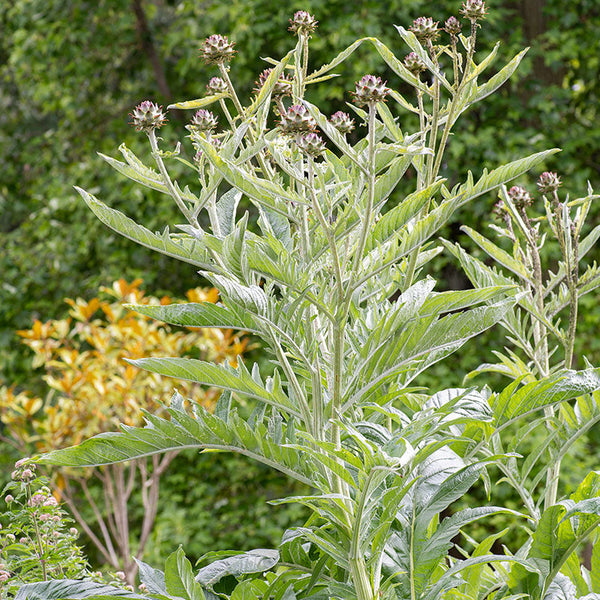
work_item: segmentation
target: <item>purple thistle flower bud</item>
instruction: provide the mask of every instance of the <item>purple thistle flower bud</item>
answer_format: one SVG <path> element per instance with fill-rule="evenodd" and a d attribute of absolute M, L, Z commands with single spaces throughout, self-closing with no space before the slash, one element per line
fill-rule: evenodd
<path fill-rule="evenodd" d="M 404 65 L 409 72 L 416 76 L 421 72 L 426 70 L 426 66 L 422 59 L 414 52 L 410 52 L 404 59 Z"/>
<path fill-rule="evenodd" d="M 146 100 L 134 108 L 134 109 L 130 115 L 132 118 L 130 124 L 135 127 L 136 131 L 144 131 L 146 134 L 161 127 L 167 120 L 161 106 Z"/>
<path fill-rule="evenodd" d="M 444 26 L 444 30 L 449 34 L 454 37 L 460 34 L 461 29 L 462 25 L 456 17 L 452 16 L 446 20 Z"/>
<path fill-rule="evenodd" d="M 474 22 L 485 18 L 487 12 L 484 0 L 466 0 L 463 4 L 460 13 L 465 17 L 471 21 Z"/>
<path fill-rule="evenodd" d="M 199 109 L 192 118 L 190 123 L 190 127 L 198 131 L 210 131 L 214 130 L 217 126 L 218 119 L 211 111 L 203 109 Z"/>
<path fill-rule="evenodd" d="M 273 88 L 272 95 L 274 97 L 292 96 L 292 81 L 290 77 L 284 74 L 282 74 Z M 255 86 L 253 92 L 258 94 L 265 84 L 267 79 L 273 70 L 271 67 L 262 71 L 257 82 L 255 82 Z"/>
<path fill-rule="evenodd" d="M 222 64 L 226 62 L 230 62 L 236 52 L 234 49 L 234 43 L 229 41 L 227 37 L 218 34 L 214 34 L 205 39 L 200 50 L 201 56 L 207 64 Z"/>
<path fill-rule="evenodd" d="M 290 24 L 289 30 L 297 35 L 305 34 L 309 34 L 315 31 L 318 25 L 318 21 L 306 11 L 297 11 L 291 19 L 289 20 Z"/>
<path fill-rule="evenodd" d="M 229 91 L 226 82 L 222 78 L 218 77 L 214 77 L 209 80 L 209 82 L 206 87 L 207 93 L 210 95 L 223 94 L 227 94 Z"/>
<path fill-rule="evenodd" d="M 10 494 L 8 494 L 5 498 L 5 502 L 8 504 L 10 504 L 14 501 L 14 497 Z"/>
<path fill-rule="evenodd" d="M 300 138 L 297 143 L 298 147 L 303 151 L 311 156 L 315 157 L 323 153 L 326 147 L 326 146 L 322 138 L 314 132 L 310 132 Z"/>
<path fill-rule="evenodd" d="M 538 190 L 543 194 L 551 193 L 556 191 L 562 184 L 559 176 L 554 172 L 545 172 L 541 174 L 537 183 Z"/>
<path fill-rule="evenodd" d="M 292 105 L 287 109 L 286 113 L 281 116 L 280 128 L 283 133 L 293 135 L 300 133 L 305 133 L 314 130 L 316 127 L 316 123 L 305 106 L 301 105 Z"/>
<path fill-rule="evenodd" d="M 381 78 L 371 75 L 364 75 L 359 81 L 355 83 L 356 89 L 354 94 L 356 102 L 360 105 L 362 105 L 384 101 L 386 95 L 391 91 L 385 85 Z"/>
<path fill-rule="evenodd" d="M 354 124 L 354 120 L 350 118 L 349 114 L 342 111 L 338 111 L 329 118 L 331 123 L 340 133 L 344 134 L 348 134 L 355 128 Z"/>
<path fill-rule="evenodd" d="M 413 25 L 408 30 L 412 31 L 419 41 L 435 40 L 439 36 L 438 23 L 440 22 L 434 22 L 431 17 L 419 17 L 413 21 Z"/>
<path fill-rule="evenodd" d="M 508 194 L 509 198 L 512 200 L 516 207 L 522 209 L 529 206 L 533 203 L 533 199 L 527 190 L 521 186 L 513 186 L 509 189 Z"/>

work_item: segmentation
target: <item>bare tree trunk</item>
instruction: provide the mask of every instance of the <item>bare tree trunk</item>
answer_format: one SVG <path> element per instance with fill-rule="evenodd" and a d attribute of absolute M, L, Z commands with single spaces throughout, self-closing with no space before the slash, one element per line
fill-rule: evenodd
<path fill-rule="evenodd" d="M 172 94 L 167 81 L 165 71 L 161 60 L 155 46 L 142 4 L 142 0 L 132 0 L 132 6 L 136 19 L 136 27 L 140 43 L 152 66 L 159 91 L 167 102 L 172 99 Z"/>
<path fill-rule="evenodd" d="M 528 45 L 535 45 L 535 40 L 547 31 L 547 25 L 544 13 L 545 0 L 521 0 L 521 13 L 523 20 L 523 31 Z M 545 62 L 542 51 L 535 54 L 534 63 L 535 78 L 548 85 L 557 85 L 561 83 L 564 76 L 564 69 L 551 69 Z"/>

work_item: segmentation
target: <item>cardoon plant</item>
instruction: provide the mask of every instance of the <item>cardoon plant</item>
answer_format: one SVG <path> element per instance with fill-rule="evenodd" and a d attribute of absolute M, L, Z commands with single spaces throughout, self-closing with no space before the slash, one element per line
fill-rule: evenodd
<path fill-rule="evenodd" d="M 219 71 L 203 98 L 171 105 L 170 110 L 199 110 L 218 103 L 227 125 L 221 129 L 197 125 L 214 120 L 204 112 L 191 116 L 190 143 L 175 151 L 162 148 L 156 131 L 165 121 L 164 110 L 146 101 L 132 113 L 132 124 L 147 135 L 154 166 L 148 166 L 122 145 L 123 161 L 104 156 L 109 164 L 138 183 L 164 193 L 180 208 L 184 222 L 156 234 L 79 188 L 82 198 L 103 222 L 132 240 L 188 263 L 219 289 L 222 303 L 131 307 L 146 315 L 182 326 L 234 328 L 258 335 L 276 366 L 269 374 L 240 360 L 236 367 L 174 357 L 140 359 L 131 362 L 141 368 L 223 389 L 214 415 L 174 394 L 167 419 L 147 413 L 147 426 L 94 437 L 80 445 L 37 458 L 41 463 L 77 466 L 109 464 L 182 448 L 239 452 L 309 486 L 306 495 L 276 501 L 301 503 L 313 511 L 305 526 L 285 531 L 279 548 L 203 556 L 195 571 L 180 548 L 167 561 L 164 573 L 142 563 L 139 571 L 146 590 L 152 597 L 207 598 L 324 599 L 559 598 L 600 592 L 598 566 L 591 573 L 580 567 L 576 547 L 595 533 L 600 519 L 600 476 L 592 472 L 569 500 L 533 487 L 524 491 L 522 512 L 491 504 L 454 511 L 452 505 L 480 479 L 493 491 L 487 468 L 495 464 L 517 488 L 531 483 L 513 473 L 531 460 L 506 447 L 506 433 L 541 413 L 554 449 L 563 439 L 551 431 L 555 412 L 576 413 L 576 407 L 596 423 L 600 414 L 594 393 L 600 386 L 596 369 L 573 372 L 568 361 L 554 369 L 530 369 L 503 390 L 447 389 L 432 394 L 414 384 L 419 374 L 495 323 L 511 324 L 527 309 L 526 336 L 552 326 L 537 304 L 541 290 L 526 272 L 526 289 L 513 279 L 480 275 L 475 289 L 437 292 L 434 280 L 421 272 L 443 250 L 433 239 L 459 208 L 499 187 L 514 220 L 521 215 L 501 187 L 541 164 L 555 149 L 520 158 L 450 188 L 439 174 L 454 125 L 464 111 L 501 87 L 525 56 L 523 51 L 491 77 L 484 78 L 498 50 L 475 62 L 477 32 L 487 12 L 484 1 L 467 0 L 458 14 L 470 23 L 470 34 L 462 35 L 458 17 L 450 17 L 443 28 L 429 17 L 419 17 L 408 30 L 398 26 L 399 39 L 411 53 L 402 60 L 376 38 L 359 39 L 328 63 L 309 73 L 309 40 L 319 32 L 313 15 L 299 10 L 289 22 L 297 46 L 260 77 L 255 95 L 244 103 L 229 76 L 228 62 L 235 59 L 233 44 L 220 34 L 208 37 L 200 54 Z M 373 47 L 393 74 L 393 81 L 366 73 L 348 95 L 353 116 L 339 112 L 329 118 L 304 97 L 312 85 L 325 85 L 337 67 L 362 44 Z M 500 534 L 473 540 L 473 523 L 502 512 L 530 534 L 521 548 L 501 548 Z M 181 185 L 168 174 L 171 160 L 183 162 L 198 179 L 193 189 Z M 572 300 L 588 289 L 562 269 L 555 287 L 566 280 Z M 555 208 L 552 220 L 568 245 L 566 209 Z M 403 131 L 401 116 L 405 110 L 417 116 L 418 131 Z M 525 272 L 519 251 L 516 258 L 500 254 L 502 266 Z M 255 404 L 251 416 L 242 419 L 235 403 L 249 399 Z M 399 198 L 394 191 L 404 177 L 415 189 Z M 403 97 L 396 88 L 399 81 L 412 87 L 415 98 Z M 53 589 L 54 597 L 70 597 L 78 586 L 67 591 Z M 239 206 L 251 204 L 257 226 Z M 452 64 L 448 74 L 442 69 L 448 55 Z M 536 227 L 525 222 L 523 236 Z M 538 451 L 546 459 L 550 443 Z"/>

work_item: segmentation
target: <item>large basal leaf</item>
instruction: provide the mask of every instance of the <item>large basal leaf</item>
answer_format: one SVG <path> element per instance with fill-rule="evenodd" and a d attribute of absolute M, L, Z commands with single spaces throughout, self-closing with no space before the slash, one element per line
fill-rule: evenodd
<path fill-rule="evenodd" d="M 224 577 L 230 575 L 237 577 L 248 574 L 259 573 L 266 571 L 274 567 L 279 561 L 279 551 L 270 549 L 256 549 L 247 552 L 216 561 L 202 568 L 197 574 L 195 579 L 203 585 L 211 588 Z"/>
<path fill-rule="evenodd" d="M 15 597 L 15 600 L 81 600 L 96 597 L 116 597 L 132 599 L 140 599 L 147 600 L 147 597 L 124 589 L 87 580 L 80 580 L 63 579 L 59 580 L 51 580 L 25 584 L 20 587 Z"/>
<path fill-rule="evenodd" d="M 399 589 L 406 597 L 410 597 L 410 590 L 414 590 L 417 598 L 424 592 L 438 563 L 447 552 L 441 550 L 452 538 L 454 528 L 450 522 L 443 528 L 437 538 L 431 536 L 429 530 L 432 519 L 467 492 L 479 477 L 483 468 L 483 464 L 465 465 L 461 458 L 447 446 L 431 454 L 412 474 L 416 482 L 403 501 L 397 515 L 400 526 L 391 537 L 384 560 L 386 571 L 391 574 L 398 573 Z M 461 527 L 467 523 L 458 516 L 455 526 Z M 470 515 L 475 520 L 486 515 L 475 513 Z"/>

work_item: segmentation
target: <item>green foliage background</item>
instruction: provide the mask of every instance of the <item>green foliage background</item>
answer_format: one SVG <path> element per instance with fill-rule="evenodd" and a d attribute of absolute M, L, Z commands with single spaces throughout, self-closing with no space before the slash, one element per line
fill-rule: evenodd
<path fill-rule="evenodd" d="M 143 156 L 148 153 L 143 137 L 128 126 L 128 112 L 143 98 L 164 103 L 203 96 L 206 81 L 216 73 L 197 58 L 201 40 L 212 33 L 224 33 L 237 43 L 238 54 L 232 64 L 231 75 L 242 94 L 250 94 L 259 73 L 268 65 L 260 57 L 283 55 L 295 43 L 286 29 L 290 11 L 281 3 L 264 0 L 233 0 L 227 3 L 195 0 L 17 0 L 0 3 L 0 289 L 0 382 L 34 388 L 43 384 L 31 368 L 26 349 L 16 341 L 15 330 L 29 327 L 34 316 L 43 320 L 63 317 L 63 297 L 91 296 L 99 286 L 119 277 L 142 277 L 149 292 L 179 294 L 199 283 L 193 268 L 146 250 L 108 231 L 83 205 L 71 186 L 79 183 L 91 192 L 102 190 L 102 200 L 157 229 L 174 220 L 177 211 L 162 197 L 129 184 L 95 155 L 97 151 L 114 156 L 121 141 Z M 545 166 L 561 173 L 566 191 L 584 193 L 587 180 L 600 182 L 600 59 L 597 34 L 600 29 L 600 6 L 596 0 L 513 0 L 489 2 L 489 15 L 480 32 L 480 48 L 489 51 L 496 40 L 501 39 L 500 59 L 509 59 L 525 46 L 533 46 L 513 81 L 464 118 L 450 144 L 449 158 L 441 173 L 453 182 L 470 168 L 476 171 L 554 146 L 564 149 Z M 428 15 L 441 22 L 460 9 L 457 0 L 326 1 L 308 0 L 295 8 L 313 12 L 321 24 L 312 41 L 315 68 L 360 36 L 375 36 L 394 49 L 401 43 L 392 24 L 409 25 L 417 16 Z M 219 520 L 205 517 L 219 493 L 209 479 L 226 466 L 210 458 L 199 474 L 183 463 L 164 491 L 163 529 L 172 526 L 177 510 L 188 510 L 203 525 L 200 545 L 219 538 Z M 311 98 L 325 113 L 343 108 L 353 81 L 368 72 L 390 78 L 374 52 L 359 50 L 354 61 Z M 440 366 L 426 383 L 438 387 L 461 384 L 458 377 L 488 358 L 482 350 L 495 344 L 496 333 L 467 346 L 460 365 Z M 598 363 L 600 343 L 594 333 L 600 323 L 596 302 L 592 298 L 582 301 L 580 352 Z M 251 546 L 272 544 L 279 534 L 277 528 L 269 529 L 262 517 L 232 518 L 255 526 L 223 541 L 223 545 Z M 472 227 L 482 228 L 489 219 L 494 198 L 481 198 L 462 219 Z M 448 260 L 443 271 L 435 273 L 442 287 L 461 287 L 465 282 Z M 167 141 L 182 135 L 184 122 L 172 111 L 170 126 L 160 131 Z M 226 494 L 235 505 L 232 512 L 245 510 L 232 495 L 253 485 L 236 480 Z M 252 478 L 267 490 L 282 485 L 258 471 Z M 263 503 L 259 492 L 247 498 L 247 506 Z M 294 514 L 278 517 L 281 527 L 299 516 Z M 458 227 L 443 234 L 456 240 Z M 229 479 L 236 470 L 233 466 L 222 478 Z M 187 485 L 203 493 L 183 492 Z M 159 521 L 157 547 L 162 547 Z M 241 460 L 227 457 L 226 465 Z M 188 548 L 193 555 L 204 548 Z"/>

